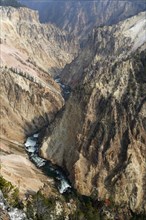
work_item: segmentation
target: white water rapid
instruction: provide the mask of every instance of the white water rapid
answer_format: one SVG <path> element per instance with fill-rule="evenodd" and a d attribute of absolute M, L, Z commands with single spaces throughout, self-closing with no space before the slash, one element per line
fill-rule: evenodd
<path fill-rule="evenodd" d="M 67 179 L 63 173 L 59 170 L 44 159 L 42 158 L 38 155 L 39 149 L 38 141 L 39 135 L 38 133 L 36 134 L 31 135 L 33 136 L 28 137 L 25 143 L 25 148 L 29 155 L 30 159 L 35 165 L 43 170 L 47 171 L 48 177 L 49 175 L 49 173 L 59 182 L 58 187 L 59 192 L 62 194 L 68 190 L 71 186 L 67 180 Z"/>

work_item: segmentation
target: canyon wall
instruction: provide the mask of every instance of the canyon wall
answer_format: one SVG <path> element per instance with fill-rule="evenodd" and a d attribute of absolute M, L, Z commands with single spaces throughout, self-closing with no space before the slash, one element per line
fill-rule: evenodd
<path fill-rule="evenodd" d="M 17 9 L 12 7 L 0 7 L 1 19 L 1 27 L 2 31 L 0 39 L 2 45 L 3 45 L 7 48 L 1 49 L 2 51 L 7 49 L 8 50 L 18 50 L 23 53 L 22 61 L 27 61 L 27 63 L 24 63 L 25 65 L 32 64 L 44 70 L 50 74 L 54 75 L 58 71 L 64 67 L 66 63 L 70 63 L 73 59 L 77 52 L 78 48 L 78 44 L 67 32 L 63 31 L 56 27 L 50 24 L 40 24 L 38 12 L 22 7 Z M 12 65 L 9 61 L 1 59 L 2 65 Z M 12 51 L 14 56 L 17 51 Z M 18 56 L 15 55 L 16 58 L 20 60 Z"/>
<path fill-rule="evenodd" d="M 48 125 L 54 118 L 57 113 L 61 110 L 64 105 L 64 101 L 60 87 L 53 79 L 51 75 L 56 74 L 63 68 L 66 63 L 71 62 L 76 52 L 76 41 L 68 35 L 65 31 L 62 31 L 51 24 L 45 25 L 40 24 L 37 12 L 26 8 L 0 7 L 0 26 L 1 30 L 0 41 L 0 48 L 1 52 L 0 61 L 1 66 L 0 69 L 0 142 L 1 146 L 0 155 L 0 173 L 6 180 L 11 182 L 13 185 L 18 187 L 21 194 L 28 193 L 29 191 L 33 193 L 38 191 L 43 186 L 46 181 L 49 187 L 49 183 L 50 179 L 44 176 L 29 160 L 24 147 L 24 142 L 27 136 L 39 131 L 41 129 Z"/>
<path fill-rule="evenodd" d="M 1 137 L 4 138 L 22 143 L 25 136 L 38 130 L 52 121 L 57 112 L 63 107 L 64 103 L 59 85 L 54 81 L 50 75 L 58 74 L 65 64 L 71 62 L 77 51 L 77 44 L 75 40 L 69 36 L 69 34 L 50 24 L 40 24 L 39 17 L 37 12 L 26 8 L 0 7 L 1 21 L 1 34 L 0 39 L 1 55 L 0 59 L 1 65 Z"/>
<path fill-rule="evenodd" d="M 146 172 L 146 163 L 145 159 L 146 151 L 146 86 L 146 78 L 145 74 L 146 68 L 145 62 L 146 52 L 146 40 L 145 36 L 146 21 L 145 19 L 146 13 L 145 12 L 110 27 L 106 26 L 99 28 L 95 28 L 90 36 L 86 46 L 76 59 L 64 69 L 62 78 L 65 82 L 70 84 L 73 90 L 71 95 L 68 101 L 62 118 L 57 118 L 51 127 L 48 128 L 48 133 L 45 138 L 41 150 L 41 154 L 46 158 L 63 167 L 68 170 L 70 179 L 73 183 L 75 188 L 81 193 L 85 195 L 91 195 L 96 190 L 99 199 L 103 199 L 107 198 L 117 204 L 129 207 L 133 211 L 137 213 L 146 213 Z"/>
<path fill-rule="evenodd" d="M 40 21 L 44 23 L 50 22 L 54 24 L 58 27 L 65 30 L 79 38 L 81 42 L 88 37 L 88 35 L 92 29 L 96 26 L 106 25 L 104 24 L 110 25 L 118 22 L 134 15 L 146 9 L 145 1 L 136 1 L 126 0 L 128 1 L 122 0 L 108 0 L 88 1 L 84 0 L 78 1 L 75 0 L 71 1 L 65 0 L 61 2 L 56 0 L 48 2 L 42 1 L 44 2 L 33 1 L 21 0 L 21 2 L 25 4 L 29 7 L 38 10 L 40 15 Z"/>

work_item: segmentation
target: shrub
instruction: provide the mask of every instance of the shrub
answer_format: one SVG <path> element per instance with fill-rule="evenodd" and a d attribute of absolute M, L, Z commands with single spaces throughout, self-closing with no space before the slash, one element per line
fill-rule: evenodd
<path fill-rule="evenodd" d="M 0 177 L 0 189 L 2 192 L 4 196 L 7 200 L 10 205 L 14 207 L 19 207 L 20 205 L 19 195 L 19 191 L 17 187 L 14 187 L 11 183 L 7 181 L 1 176 Z"/>

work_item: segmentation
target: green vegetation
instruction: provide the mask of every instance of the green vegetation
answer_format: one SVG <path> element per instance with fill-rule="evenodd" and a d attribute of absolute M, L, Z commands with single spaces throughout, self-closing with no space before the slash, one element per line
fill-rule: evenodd
<path fill-rule="evenodd" d="M 76 209 L 74 213 L 70 214 L 69 219 L 72 220 L 99 220 L 101 219 L 99 211 L 99 202 L 97 200 L 97 192 L 94 192 L 92 196 L 86 196 L 80 195 L 75 189 L 74 192 L 73 192 L 69 194 L 65 194 L 64 197 L 67 204 L 70 200 L 71 199 L 73 199 L 76 205 Z"/>
<path fill-rule="evenodd" d="M 29 196 L 26 206 L 26 209 L 27 217 L 30 218 L 38 220 L 43 220 L 50 219 L 52 214 L 54 215 L 55 206 L 56 202 L 54 197 L 47 198 L 43 195 L 41 191 L 38 191 L 36 194 Z"/>
<path fill-rule="evenodd" d="M 146 219 L 146 215 L 140 214 L 134 214 L 133 212 L 133 216 L 129 219 L 132 220 L 145 220 Z"/>
<path fill-rule="evenodd" d="M 16 8 L 23 7 L 25 7 L 16 0 L 0 0 L 0 6 L 11 6 Z"/>
<path fill-rule="evenodd" d="M 70 217 L 71 220 L 77 220 L 75 219 L 81 220 L 85 219 L 90 220 L 99 220 L 101 219 L 97 208 L 93 207 L 92 203 L 90 202 L 86 203 L 80 204 L 79 205 L 77 208 L 76 212 L 71 216 Z"/>
<path fill-rule="evenodd" d="M 7 181 L 1 176 L 0 177 L 0 189 L 2 192 L 4 196 L 7 200 L 8 202 L 11 206 L 20 208 L 21 207 L 19 197 L 19 192 L 18 188 L 14 187 L 11 183 Z"/>
<path fill-rule="evenodd" d="M 114 216 L 117 216 L 122 219 L 124 215 L 122 209 L 128 211 L 126 207 L 124 209 L 115 205 L 112 197 L 99 202 L 97 199 L 97 192 L 94 193 L 93 197 L 82 196 L 75 191 L 74 192 L 63 195 L 56 196 L 52 195 L 46 197 L 44 193 L 41 188 L 36 194 L 28 194 L 26 199 L 23 205 L 19 198 L 19 192 L 18 188 L 14 187 L 11 183 L 7 181 L 0 175 L 0 190 L 2 190 L 3 194 L 7 201 L 11 206 L 23 209 L 25 207 L 27 217 L 36 220 L 48 220 L 52 218 L 52 215 L 55 220 L 64 220 L 66 215 L 66 204 L 72 204 L 71 207 L 72 210 L 69 215 L 69 220 L 100 220 L 106 218 L 106 212 L 110 213 Z M 127 212 L 127 219 L 134 220 L 144 220 L 146 216 L 144 215 L 137 215 L 131 211 L 131 214 Z M 61 204 L 62 210 L 60 214 L 56 214 L 56 207 L 57 203 Z"/>
<path fill-rule="evenodd" d="M 4 68 L 5 71 L 2 72 L 5 73 L 9 71 L 10 71 L 23 77 L 31 81 L 36 83 L 35 80 L 35 78 L 27 73 L 28 72 L 24 72 L 19 69 L 12 67 L 8 68 L 6 65 Z M 42 85 L 39 85 L 40 88 L 42 88 Z"/>
<path fill-rule="evenodd" d="M 72 210 L 72 212 L 69 216 L 69 220 L 99 220 L 101 219 L 98 210 L 98 208 L 93 206 L 91 198 L 78 195 L 77 196 L 72 194 L 70 196 L 70 194 L 54 198 L 56 197 L 51 197 L 47 198 L 42 194 L 41 190 L 34 195 L 29 196 L 27 203 L 26 208 L 27 217 L 36 220 L 45 220 L 50 219 L 52 215 L 53 216 L 55 220 L 64 220 L 65 218 L 65 211 L 64 207 L 67 206 L 63 204 L 65 204 L 70 203 L 71 199 L 74 204 L 76 204 L 76 209 Z M 59 216 L 56 213 L 56 202 L 59 202 L 62 206 L 62 211 Z"/>

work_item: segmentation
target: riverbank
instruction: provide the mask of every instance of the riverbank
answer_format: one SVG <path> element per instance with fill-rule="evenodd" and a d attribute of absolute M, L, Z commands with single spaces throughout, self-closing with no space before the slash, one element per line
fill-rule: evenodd
<path fill-rule="evenodd" d="M 4 178 L 5 179 L 10 182 L 19 189 L 20 195 L 22 199 L 28 191 L 32 193 L 36 193 L 46 182 L 49 186 L 54 184 L 54 182 L 52 178 L 47 178 L 42 172 L 42 171 L 37 169 L 34 164 L 30 161 L 28 156 L 24 148 L 24 146 L 18 146 L 17 144 L 10 142 L 6 140 L 0 140 L 1 145 L 0 154 L 0 173 Z"/>
<path fill-rule="evenodd" d="M 61 168 L 52 164 L 51 162 L 46 160 L 41 157 L 40 158 L 39 151 L 39 133 L 37 133 L 30 136 L 28 137 L 25 143 L 25 149 L 28 154 L 30 160 L 34 163 L 37 168 L 41 169 L 44 174 L 48 177 L 54 178 L 54 180 L 60 193 L 62 194 L 72 188 L 71 187 L 71 186 L 67 177 Z"/>

